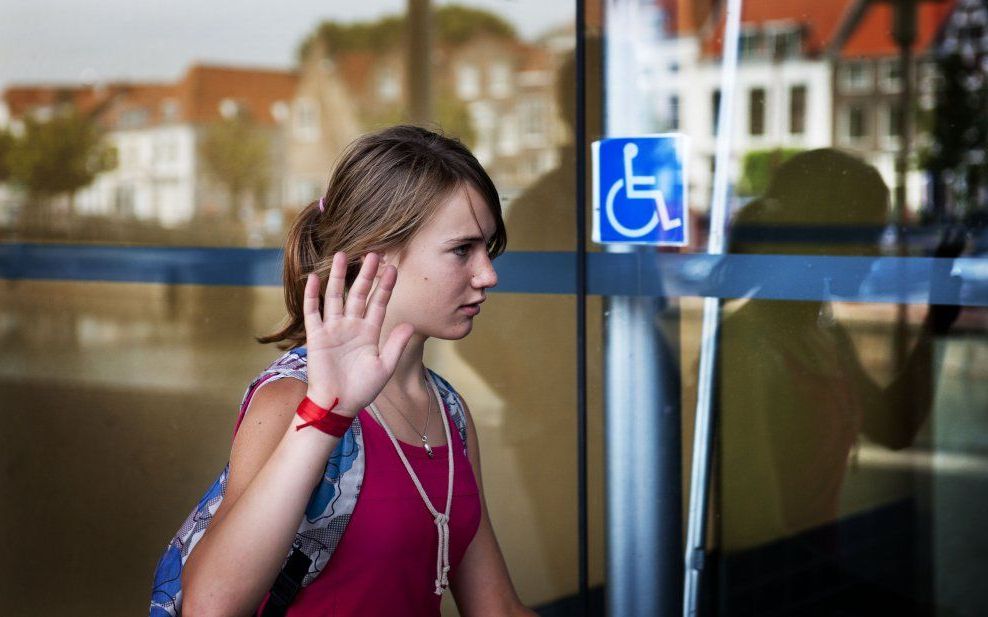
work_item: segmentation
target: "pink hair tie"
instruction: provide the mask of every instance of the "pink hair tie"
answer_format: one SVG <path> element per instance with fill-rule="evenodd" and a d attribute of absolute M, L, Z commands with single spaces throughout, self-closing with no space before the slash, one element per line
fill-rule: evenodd
<path fill-rule="evenodd" d="M 321 197 L 318 202 L 318 206 L 320 213 L 324 213 L 325 211 L 325 206 L 324 197 Z"/>

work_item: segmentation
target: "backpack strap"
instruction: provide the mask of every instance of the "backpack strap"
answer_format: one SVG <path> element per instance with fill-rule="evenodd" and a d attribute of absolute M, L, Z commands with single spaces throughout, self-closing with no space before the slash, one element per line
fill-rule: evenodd
<path fill-rule="evenodd" d="M 437 386 L 443 401 L 442 401 L 454 424 L 460 435 L 464 448 L 464 454 L 468 454 L 467 422 L 465 410 L 462 398 L 449 383 L 435 372 L 429 369 L 429 373 L 433 378 Z"/>
<path fill-rule="evenodd" d="M 269 592 L 261 617 L 283 617 L 286 613 L 289 606 L 303 585 L 303 581 L 313 561 L 301 551 L 299 547 L 295 546 Z"/>

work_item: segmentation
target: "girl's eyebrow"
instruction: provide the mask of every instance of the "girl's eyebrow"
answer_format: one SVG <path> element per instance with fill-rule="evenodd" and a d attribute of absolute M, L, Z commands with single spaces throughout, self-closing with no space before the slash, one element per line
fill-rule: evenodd
<path fill-rule="evenodd" d="M 468 235 L 466 236 L 462 236 L 456 237 L 446 241 L 444 244 L 452 245 L 456 245 L 475 242 L 481 242 L 486 244 L 487 240 L 481 236 L 477 235 Z"/>

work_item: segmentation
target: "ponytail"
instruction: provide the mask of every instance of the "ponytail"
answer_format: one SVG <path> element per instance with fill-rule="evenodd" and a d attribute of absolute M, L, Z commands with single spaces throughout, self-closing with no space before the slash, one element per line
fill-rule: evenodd
<path fill-rule="evenodd" d="M 289 231 L 285 244 L 283 260 L 283 280 L 284 296 L 287 313 L 284 326 L 275 333 L 255 338 L 260 343 L 277 343 L 280 349 L 290 349 L 303 345 L 305 341 L 305 334 L 303 308 L 303 298 L 306 279 L 309 273 L 315 272 L 323 278 L 320 272 L 325 266 L 320 263 L 321 254 L 319 241 L 317 234 L 319 217 L 322 213 L 317 201 L 311 203 L 299 213 Z"/>

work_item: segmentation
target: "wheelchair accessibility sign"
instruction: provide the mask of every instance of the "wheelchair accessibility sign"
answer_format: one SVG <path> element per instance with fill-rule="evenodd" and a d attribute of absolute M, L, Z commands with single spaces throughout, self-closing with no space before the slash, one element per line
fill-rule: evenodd
<path fill-rule="evenodd" d="M 662 134 L 636 137 L 603 139 L 592 144 L 593 182 L 593 241 L 602 244 L 635 244 L 683 246 L 688 242 L 687 174 L 688 136 L 681 134 Z"/>

